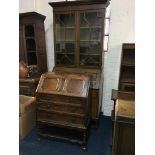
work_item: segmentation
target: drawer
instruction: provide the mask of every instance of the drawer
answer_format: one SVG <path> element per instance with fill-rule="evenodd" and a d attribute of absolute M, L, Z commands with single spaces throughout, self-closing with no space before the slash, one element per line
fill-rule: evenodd
<path fill-rule="evenodd" d="M 65 104 L 65 103 L 63 104 L 59 103 L 55 104 L 57 103 L 43 102 L 37 102 L 39 110 L 40 109 L 46 110 L 50 111 L 50 110 L 54 111 L 65 112 L 79 114 L 85 114 L 85 108 L 84 106 L 80 106 L 80 105 L 75 106 L 71 104 Z"/>
<path fill-rule="evenodd" d="M 69 124 L 67 125 L 71 124 L 72 126 L 72 124 L 77 125 L 79 124 L 84 125 L 85 123 L 85 118 L 74 116 L 69 115 L 65 114 L 56 113 L 44 111 L 45 110 L 39 110 L 37 114 L 37 120 L 41 121 L 45 121 L 49 122 L 53 123 L 52 122 L 64 125 L 65 124 Z"/>
<path fill-rule="evenodd" d="M 72 97 L 59 95 L 48 95 L 40 94 L 42 95 L 38 94 L 40 95 L 37 94 L 37 101 L 40 102 L 46 102 L 46 101 L 54 103 L 66 103 L 75 105 L 80 104 L 85 104 L 87 101 L 87 99 L 85 98 Z"/>

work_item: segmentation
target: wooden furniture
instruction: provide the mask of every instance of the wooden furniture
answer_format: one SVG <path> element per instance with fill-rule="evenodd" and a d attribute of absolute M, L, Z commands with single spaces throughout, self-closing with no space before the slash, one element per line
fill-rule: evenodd
<path fill-rule="evenodd" d="M 44 24 L 45 16 L 35 12 L 29 12 L 27 13 L 21 13 L 19 16 L 19 55 L 19 59 L 22 60 L 28 64 L 28 66 L 32 65 L 32 67 L 36 67 L 37 72 L 41 74 L 42 73 L 47 71 L 46 53 L 45 44 L 45 35 Z"/>
<path fill-rule="evenodd" d="M 115 112 L 116 100 L 120 99 L 118 100 L 123 100 L 134 101 L 135 99 L 135 93 L 133 92 L 127 92 L 116 90 L 113 89 L 112 92 L 111 100 L 115 101 L 114 102 L 114 109 L 112 111 L 111 116 L 113 123 L 113 127 L 114 125 L 115 116 Z M 113 133 L 113 130 L 112 131 Z"/>
<path fill-rule="evenodd" d="M 54 69 L 53 70 L 58 73 L 72 73 L 81 75 L 85 74 L 83 75 L 89 75 L 90 77 L 90 99 L 91 109 L 90 114 L 93 121 L 94 126 L 95 125 L 98 125 L 98 122 L 101 111 L 102 95 L 98 93 L 101 92 L 102 92 L 101 76 L 101 72 L 100 69 L 92 69 L 76 68 L 59 67 L 54 67 Z"/>
<path fill-rule="evenodd" d="M 83 1 L 79 1 L 57 2 L 49 3 L 49 5 L 53 7 L 54 39 L 55 62 L 55 66 L 53 71 L 62 71 L 72 73 L 86 74 L 90 74 L 92 78 L 91 79 L 92 83 L 90 87 L 91 87 L 91 94 L 90 92 L 91 100 L 91 117 L 93 121 L 98 122 L 101 109 L 101 100 L 103 92 L 102 93 L 101 87 L 103 82 L 101 78 L 101 69 L 104 56 L 103 47 L 104 24 L 105 8 L 108 6 L 109 2 L 108 0 L 94 1 L 89 1 L 85 0 Z"/>
<path fill-rule="evenodd" d="M 19 79 L 19 93 L 20 95 L 35 96 L 35 92 L 39 81 L 40 77 L 35 77 L 37 78 L 27 78 Z"/>
<path fill-rule="evenodd" d="M 118 90 L 116 90 L 112 89 L 112 93 L 111 98 L 114 102 L 114 110 L 115 108 L 115 103 L 116 99 L 124 99 L 131 100 L 135 99 L 135 44 L 133 43 L 123 43 L 122 46 L 122 52 L 121 59 L 120 72 L 119 83 Z M 112 114 L 114 111 L 113 109 Z"/>
<path fill-rule="evenodd" d="M 118 99 L 116 101 L 115 112 L 114 129 L 113 143 L 112 154 L 115 155 L 134 155 L 135 153 L 135 102 L 134 100 L 130 100 Z"/>
<path fill-rule="evenodd" d="M 45 44 L 45 35 L 44 24 L 45 16 L 35 12 L 26 12 L 28 13 L 23 13 L 19 14 L 19 61 L 23 61 L 24 62 L 28 65 L 29 71 L 29 78 L 24 79 L 20 79 L 20 84 L 19 82 L 20 88 L 20 94 L 27 95 L 32 94 L 30 95 L 34 95 L 34 87 L 36 88 L 37 83 L 38 79 L 34 79 L 37 78 L 39 78 L 42 73 L 47 71 L 46 53 Z M 30 86 L 33 85 L 35 86 Z M 32 87 L 32 91 L 31 89 Z"/>
<path fill-rule="evenodd" d="M 135 44 L 128 43 L 124 43 L 122 46 L 122 54 L 120 70 L 119 86 L 119 90 L 123 91 L 134 92 L 135 90 Z"/>
<path fill-rule="evenodd" d="M 49 73 L 42 74 L 36 91 L 37 93 L 36 97 L 37 99 L 37 123 L 38 131 L 37 133 L 38 137 L 44 137 L 48 138 L 48 137 L 56 139 L 60 139 L 65 141 L 69 141 L 73 143 L 77 143 L 81 145 L 83 150 L 85 150 L 86 146 L 88 131 L 88 126 L 90 121 L 90 117 L 89 115 L 90 111 L 89 96 L 89 84 L 90 86 L 89 76 L 71 74 L 48 72 Z"/>
<path fill-rule="evenodd" d="M 62 66 L 83 67 L 100 68 L 102 64 L 103 56 L 103 37 L 104 23 L 105 9 L 108 4 L 109 4 L 108 0 L 103 0 L 101 1 L 92 1 L 88 2 L 88 1 L 57 2 L 49 3 L 53 8 L 54 22 L 54 34 L 55 56 L 55 65 L 58 66 Z"/>

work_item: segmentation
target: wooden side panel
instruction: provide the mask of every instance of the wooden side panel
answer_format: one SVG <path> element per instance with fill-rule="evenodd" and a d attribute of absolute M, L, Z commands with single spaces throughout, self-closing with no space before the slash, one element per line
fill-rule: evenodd
<path fill-rule="evenodd" d="M 135 126 L 134 124 L 130 124 L 118 122 L 115 122 L 114 132 L 113 149 L 113 155 L 135 155 Z"/>
<path fill-rule="evenodd" d="M 99 90 L 98 90 L 91 89 L 90 93 L 91 92 L 90 98 L 91 97 L 90 101 L 91 99 L 91 116 L 93 120 L 97 120 L 99 117 L 100 110 L 99 103 Z"/>
<path fill-rule="evenodd" d="M 36 38 L 37 54 L 37 58 L 38 72 L 41 73 L 46 72 L 47 70 L 47 64 L 46 51 L 45 36 L 44 23 L 39 20 L 39 22 L 38 20 L 35 26 L 36 30 Z"/>

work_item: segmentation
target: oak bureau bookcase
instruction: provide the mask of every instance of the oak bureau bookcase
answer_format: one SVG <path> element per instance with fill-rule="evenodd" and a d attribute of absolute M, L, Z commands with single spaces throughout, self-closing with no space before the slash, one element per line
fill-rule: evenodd
<path fill-rule="evenodd" d="M 87 74 L 91 76 L 90 88 L 91 112 L 91 117 L 93 121 L 97 126 L 99 118 L 101 112 L 102 94 L 103 94 L 102 90 L 102 86 L 103 80 L 101 77 L 101 72 L 102 64 L 104 56 L 103 46 L 104 34 L 104 25 L 105 9 L 109 4 L 109 0 L 91 1 L 86 0 L 82 1 L 78 1 L 56 2 L 50 2 L 49 4 L 53 9 L 54 38 L 55 65 L 53 71 L 56 72 L 64 72 L 80 74 Z"/>

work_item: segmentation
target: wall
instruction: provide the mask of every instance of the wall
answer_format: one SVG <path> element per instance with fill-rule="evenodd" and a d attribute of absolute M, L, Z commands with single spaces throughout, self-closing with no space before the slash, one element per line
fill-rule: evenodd
<path fill-rule="evenodd" d="M 36 3 L 35 0 L 19 0 L 19 11 L 20 13 L 27 12 L 35 11 L 35 7 Z"/>
<path fill-rule="evenodd" d="M 110 116 L 112 108 L 113 108 L 113 103 L 111 100 L 111 89 L 117 89 L 118 85 L 119 71 L 120 62 L 121 48 L 121 44 L 124 42 L 134 42 L 134 0 L 112 0 L 111 3 L 111 12 L 110 33 L 110 37 L 109 41 L 108 52 L 105 53 L 104 63 L 103 78 L 104 76 L 103 95 L 103 103 L 102 110 L 104 113 L 104 115 L 108 115 Z M 35 11 L 42 14 L 46 16 L 45 24 L 46 40 L 46 47 L 47 55 L 48 69 L 50 72 L 53 68 L 54 64 L 54 53 L 53 32 L 53 18 L 52 7 L 48 6 L 48 2 L 54 2 L 54 0 L 24 0 L 20 0 L 19 11 L 20 13 L 30 11 Z"/>
<path fill-rule="evenodd" d="M 111 13 L 110 22 L 109 39 L 108 52 L 105 53 L 104 66 L 104 74 L 103 101 L 103 110 L 105 115 L 110 115 L 113 108 L 113 101 L 111 101 L 111 90 L 114 89 L 118 89 L 119 72 L 121 56 L 121 47 L 122 43 L 130 43 L 135 42 L 134 24 L 134 0 L 112 0 L 111 3 Z"/>

